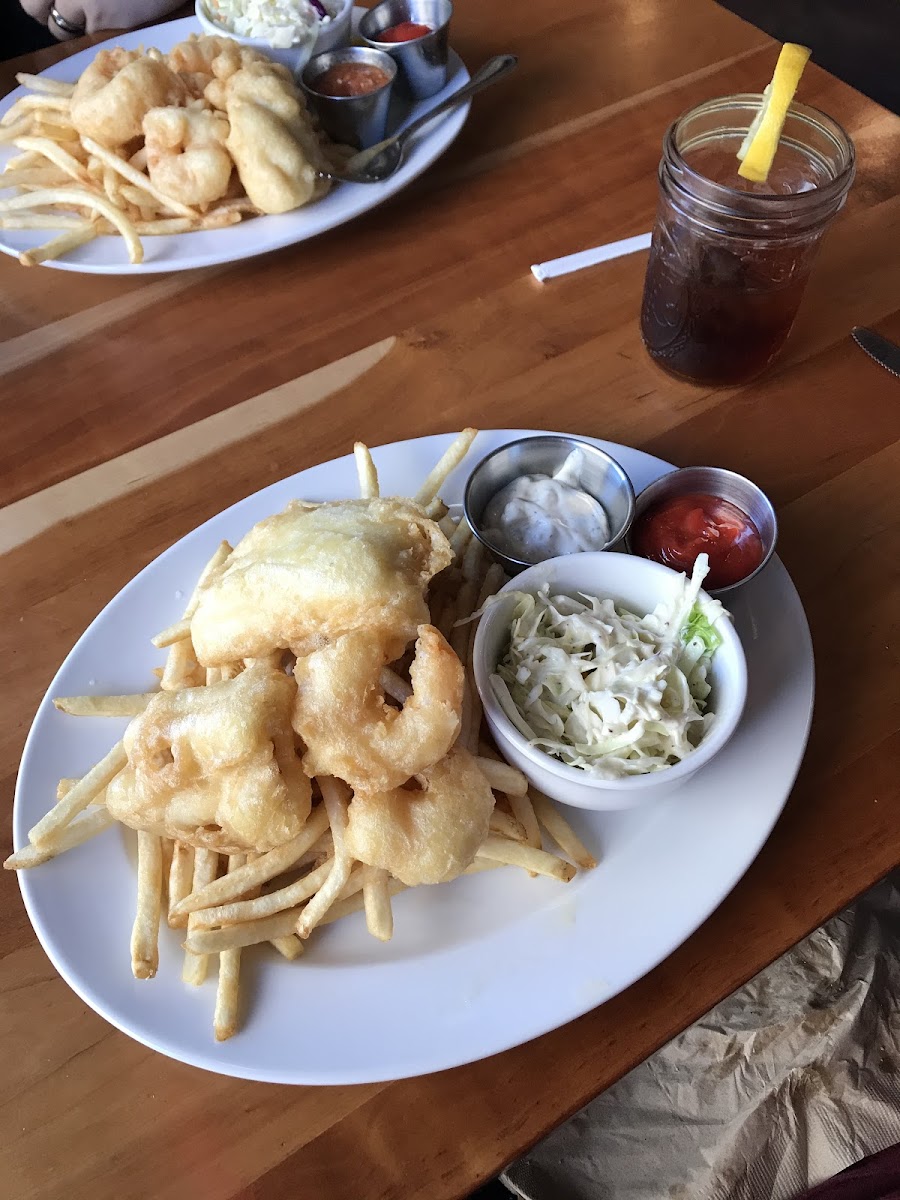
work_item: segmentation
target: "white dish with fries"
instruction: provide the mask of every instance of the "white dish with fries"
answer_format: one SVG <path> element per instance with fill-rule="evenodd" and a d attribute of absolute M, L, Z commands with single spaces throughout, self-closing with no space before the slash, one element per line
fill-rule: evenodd
<path fill-rule="evenodd" d="M 414 139 L 403 165 L 384 183 L 325 185 L 315 172 L 338 165 L 346 152 L 313 131 L 287 71 L 283 80 L 270 73 L 265 86 L 278 94 L 263 102 L 247 56 L 255 53 L 233 39 L 224 39 L 241 58 L 234 73 L 249 82 L 238 88 L 209 62 L 196 63 L 182 49 L 187 40 L 204 33 L 194 16 L 131 32 L 59 62 L 0 100 L 0 193 L 0 250 L 32 266 L 41 262 L 56 269 L 103 274 L 131 274 L 194 269 L 237 261 L 296 244 L 338 227 L 383 203 L 420 175 L 447 150 L 464 125 L 470 106 L 465 102 L 438 119 Z M 114 87 L 122 58 L 139 53 L 139 63 L 126 63 L 149 99 L 136 101 L 132 128 L 123 94 L 111 94 L 104 112 L 102 92 L 79 97 L 77 120 L 72 113 L 72 86 L 90 70 Z M 397 129 L 428 111 L 470 78 L 462 60 L 451 49 L 446 87 L 438 94 L 394 114 Z M 141 134 L 141 125 L 152 107 L 152 132 Z M 280 124 L 272 121 L 268 110 L 278 111 Z M 122 52 L 118 60 L 98 56 Z M 195 148 L 203 157 L 188 161 Z M 354 22 L 366 10 L 356 8 Z"/>
<path fill-rule="evenodd" d="M 35 717 L 19 771 L 13 823 L 17 865 L 50 857 L 18 877 L 37 936 L 59 972 L 87 1003 L 124 1032 L 173 1058 L 223 1074 L 285 1084 L 363 1083 L 444 1069 L 502 1051 L 561 1025 L 616 994 L 661 961 L 707 917 L 748 868 L 782 809 L 803 755 L 811 715 L 813 678 L 809 633 L 797 594 L 778 559 L 734 599 L 733 617 L 746 652 L 750 686 L 744 718 L 732 739 L 686 786 L 658 789 L 659 804 L 629 813 L 564 812 L 536 795 L 525 797 L 516 771 L 485 758 L 471 686 L 452 697 L 456 657 L 470 661 L 471 624 L 460 624 L 501 582 L 453 520 L 470 466 L 483 454 L 530 431 L 480 432 L 467 458 L 442 482 L 433 465 L 460 440 L 442 435 L 389 445 L 365 453 L 322 464 L 249 496 L 182 539 L 137 576 L 96 618 L 61 667 Z M 433 649 L 449 634 L 450 647 L 409 674 L 418 704 L 444 706 L 450 722 L 432 721 L 431 768 L 409 760 L 416 786 L 395 788 L 384 731 L 336 733 L 328 711 L 318 724 L 309 715 L 325 702 L 340 719 L 336 676 L 314 666 L 359 631 L 330 595 L 333 557 L 293 555 L 273 636 L 252 600 L 256 566 L 281 560 L 282 532 L 304 528 L 304 547 L 332 537 L 346 519 L 370 523 L 362 540 L 390 558 L 395 530 L 410 523 L 404 501 L 357 501 L 362 495 L 419 496 L 434 518 L 411 518 L 425 534 L 432 569 L 456 550 L 455 566 L 428 592 Z M 396 812 L 426 812 L 441 764 L 463 761 L 470 814 L 459 828 L 441 829 L 437 859 L 428 845 L 403 858 L 420 833 Z M 222 734 L 204 743 L 204 711 L 259 684 L 268 697 L 262 741 L 246 756 L 239 738 L 255 736 L 245 721 L 221 755 Z M 224 782 L 212 796 L 192 783 L 212 745 L 218 773 L 240 759 L 261 798 L 250 833 Z M 345 621 L 321 647 L 315 626 L 286 629 L 297 613 L 288 591 L 295 577 L 308 593 L 310 578 L 325 581 L 319 620 Z M 408 703 L 407 656 L 379 677 L 386 701 L 377 720 L 401 729 Z M 621 462 L 637 491 L 671 467 L 628 447 L 595 442 Z M 391 640 L 394 587 L 375 565 L 364 587 L 386 598 L 378 635 Z M 166 876 L 175 901 L 161 887 L 160 858 L 184 830 L 193 831 L 190 873 L 176 845 Z M 423 599 L 405 556 L 403 602 L 413 622 L 421 620 Z M 210 975 L 198 988 L 182 981 L 186 940 Z M 297 647 L 296 660 L 261 661 L 270 636 Z M 295 779 L 299 757 L 314 776 L 310 817 Z M 174 794 L 166 773 L 187 763 L 193 788 Z M 367 790 L 358 776 L 360 743 L 382 792 Z M 223 551 L 193 604 L 192 591 L 223 538 L 236 547 Z M 285 742 L 282 692 L 288 688 L 297 740 Z M 122 746 L 125 718 L 68 715 L 102 711 L 138 714 Z M 172 717 L 189 711 L 190 755 Z M 175 690 L 152 693 L 164 662 Z M 375 831 L 366 819 L 387 804 L 388 823 Z M 373 565 L 367 548 L 346 592 Z M 210 852 L 226 873 L 211 884 Z M 409 632 L 404 632 L 380 662 L 399 654 Z M 144 833 L 125 828 L 140 807 Z M 356 780 L 351 794 L 327 774 Z M 220 662 L 198 674 L 197 658 Z M 421 746 L 414 737 L 402 749 L 415 756 Z M 153 916 L 163 906 L 157 945 Z M 297 499 L 288 516 L 266 521 Z M 436 486 L 450 513 L 432 499 Z M 58 711 L 52 698 L 72 698 Z"/>

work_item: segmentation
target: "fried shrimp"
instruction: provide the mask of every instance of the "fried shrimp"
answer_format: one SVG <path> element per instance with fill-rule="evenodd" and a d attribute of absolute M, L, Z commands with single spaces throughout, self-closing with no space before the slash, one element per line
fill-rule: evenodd
<path fill-rule="evenodd" d="M 295 752 L 290 716 L 295 686 L 281 671 L 256 666 L 228 682 L 155 694 L 143 713 L 131 722 L 123 739 L 129 765 L 115 777 L 106 794 L 108 810 L 115 819 L 138 830 L 159 834 L 196 847 L 231 853 L 246 851 L 265 852 L 298 835 L 311 809 L 311 785 Z"/>
<path fill-rule="evenodd" d="M 118 147 L 141 136 L 143 119 L 149 110 L 156 107 L 183 104 L 188 97 L 184 82 L 159 58 L 117 48 L 99 52 L 80 77 L 72 96 L 70 112 L 72 123 L 79 134 L 89 137 L 107 147 Z"/>
<path fill-rule="evenodd" d="M 377 790 L 396 788 L 446 755 L 459 733 L 463 688 L 463 665 L 442 635 L 432 625 L 420 625 L 410 675 L 413 693 L 400 710 L 387 704 L 378 678 L 385 661 L 382 645 L 365 632 L 348 634 L 322 650 L 296 662 L 294 672 L 298 689 L 292 723 L 308 747 L 302 763 L 307 774 L 335 775 L 353 786 Z"/>
<path fill-rule="evenodd" d="M 214 80 L 225 81 L 246 65 L 256 62 L 269 62 L 264 56 L 251 49 L 243 47 L 233 39 L 215 36 L 193 36 L 175 46 L 166 58 L 167 65 L 181 78 L 193 98 L 202 98 L 205 90 Z"/>
<path fill-rule="evenodd" d="M 152 183 L 168 195 L 188 206 L 203 206 L 223 197 L 227 191 L 232 172 L 232 162 L 225 145 L 228 134 L 228 121 L 221 114 L 190 108 L 167 107 L 149 110 L 143 121 L 148 173 Z"/>
<path fill-rule="evenodd" d="M 384 869 L 408 886 L 443 883 L 457 877 L 470 865 L 487 834 L 494 803 L 492 789 L 473 758 L 463 747 L 455 747 L 449 754 L 414 777 L 420 791 L 402 787 L 389 790 L 356 790 L 349 808 L 345 839 L 348 853 L 361 862 Z"/>

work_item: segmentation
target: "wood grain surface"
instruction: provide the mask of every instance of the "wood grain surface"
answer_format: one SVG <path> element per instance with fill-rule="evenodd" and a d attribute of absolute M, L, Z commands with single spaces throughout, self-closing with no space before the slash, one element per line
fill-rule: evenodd
<path fill-rule="evenodd" d="M 900 383 L 863 356 L 847 336 L 853 324 L 867 324 L 900 341 L 900 121 L 814 66 L 803 76 L 803 99 L 832 113 L 855 138 L 860 172 L 847 206 L 827 240 L 785 354 L 764 378 L 746 387 L 713 392 L 677 383 L 655 370 L 642 349 L 636 322 L 646 255 L 623 259 L 542 287 L 529 276 L 530 263 L 651 228 L 661 134 L 678 112 L 712 95 L 761 88 L 772 72 L 775 44 L 707 0 L 574 0 L 563 6 L 525 0 L 514 6 L 458 0 L 452 38 L 470 68 L 500 50 L 518 53 L 522 65 L 509 81 L 480 97 L 456 146 L 419 182 L 386 206 L 313 242 L 231 267 L 146 280 L 76 276 L 0 260 L 0 662 L 0 778 L 3 840 L 9 842 L 14 777 L 29 721 L 56 668 L 87 623 L 134 573 L 201 520 L 272 481 L 348 450 L 356 436 L 374 444 L 472 425 L 551 427 L 619 440 L 680 463 L 715 462 L 752 475 L 776 501 L 783 530 L 779 549 L 808 611 L 817 653 L 817 707 L 809 753 L 783 818 L 749 873 L 708 922 L 652 974 L 591 1014 L 530 1044 L 470 1067 L 400 1083 L 349 1088 L 288 1088 L 223 1079 L 170 1061 L 132 1042 L 86 1008 L 56 975 L 36 943 L 11 875 L 1 877 L 0 960 L 0 1192 L 18 1200 L 282 1200 L 450 1200 L 466 1193 L 899 862 L 895 767 L 900 746 L 898 690 Z M 69 50 L 72 45 L 0 68 L 0 84 Z"/>

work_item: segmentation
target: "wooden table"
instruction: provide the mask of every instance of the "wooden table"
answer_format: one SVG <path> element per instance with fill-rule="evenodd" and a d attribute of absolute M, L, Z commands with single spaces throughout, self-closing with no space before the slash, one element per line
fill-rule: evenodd
<path fill-rule="evenodd" d="M 651 228 L 661 134 L 673 115 L 709 96 L 760 88 L 776 58 L 771 41 L 711 3 L 585 0 L 562 6 L 531 0 L 500 6 L 460 2 L 454 42 L 470 66 L 503 49 L 521 55 L 520 72 L 480 99 L 458 144 L 426 178 L 384 208 L 312 243 L 229 268 L 135 280 L 66 275 L 0 260 L 1 502 L 0 520 L 3 689 L 0 710 L 4 843 L 8 845 L 13 779 L 29 721 L 57 665 L 90 619 L 138 569 L 201 520 L 271 481 L 348 450 L 357 436 L 373 444 L 472 424 L 552 427 L 617 439 L 680 463 L 719 462 L 756 478 L 776 501 L 782 523 L 780 553 L 803 595 L 817 648 L 818 700 L 810 751 L 783 818 L 745 879 L 696 935 L 645 979 L 586 1017 L 530 1044 L 470 1067 L 390 1085 L 305 1090 L 227 1080 L 167 1060 L 112 1030 L 60 981 L 35 942 L 11 876 L 2 877 L 2 1086 L 0 1178 L 9 1197 L 370 1200 L 462 1197 L 900 861 L 896 797 L 900 420 L 900 385 L 851 344 L 850 326 L 871 323 L 900 341 L 900 122 L 814 66 L 803 78 L 803 98 L 835 115 L 856 139 L 860 173 L 846 210 L 827 241 L 787 352 L 763 380 L 744 388 L 709 392 L 674 382 L 650 366 L 636 324 L 645 255 L 637 255 L 541 288 L 528 274 L 529 263 Z"/>

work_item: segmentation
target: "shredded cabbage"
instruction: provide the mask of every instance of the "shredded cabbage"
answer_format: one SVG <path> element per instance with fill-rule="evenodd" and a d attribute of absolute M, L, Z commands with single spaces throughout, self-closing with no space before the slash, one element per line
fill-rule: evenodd
<path fill-rule="evenodd" d="M 321 6 L 328 16 L 321 19 L 310 0 L 205 0 L 210 16 L 225 28 L 239 36 L 264 39 L 274 48 L 285 49 L 317 38 L 321 22 L 337 15 L 341 7 L 341 0 L 321 0 Z"/>
<path fill-rule="evenodd" d="M 599 778 L 614 779 L 660 770 L 682 760 L 695 749 L 715 719 L 705 706 L 711 690 L 707 678 L 711 660 L 722 639 L 715 625 L 728 615 L 718 600 L 697 598 L 709 569 L 707 555 L 700 555 L 675 597 L 642 617 L 616 606 L 612 600 L 585 596 L 581 599 L 550 594 L 548 585 L 536 594 L 518 593 L 507 650 L 490 681 L 506 715 L 531 744 Z"/>

